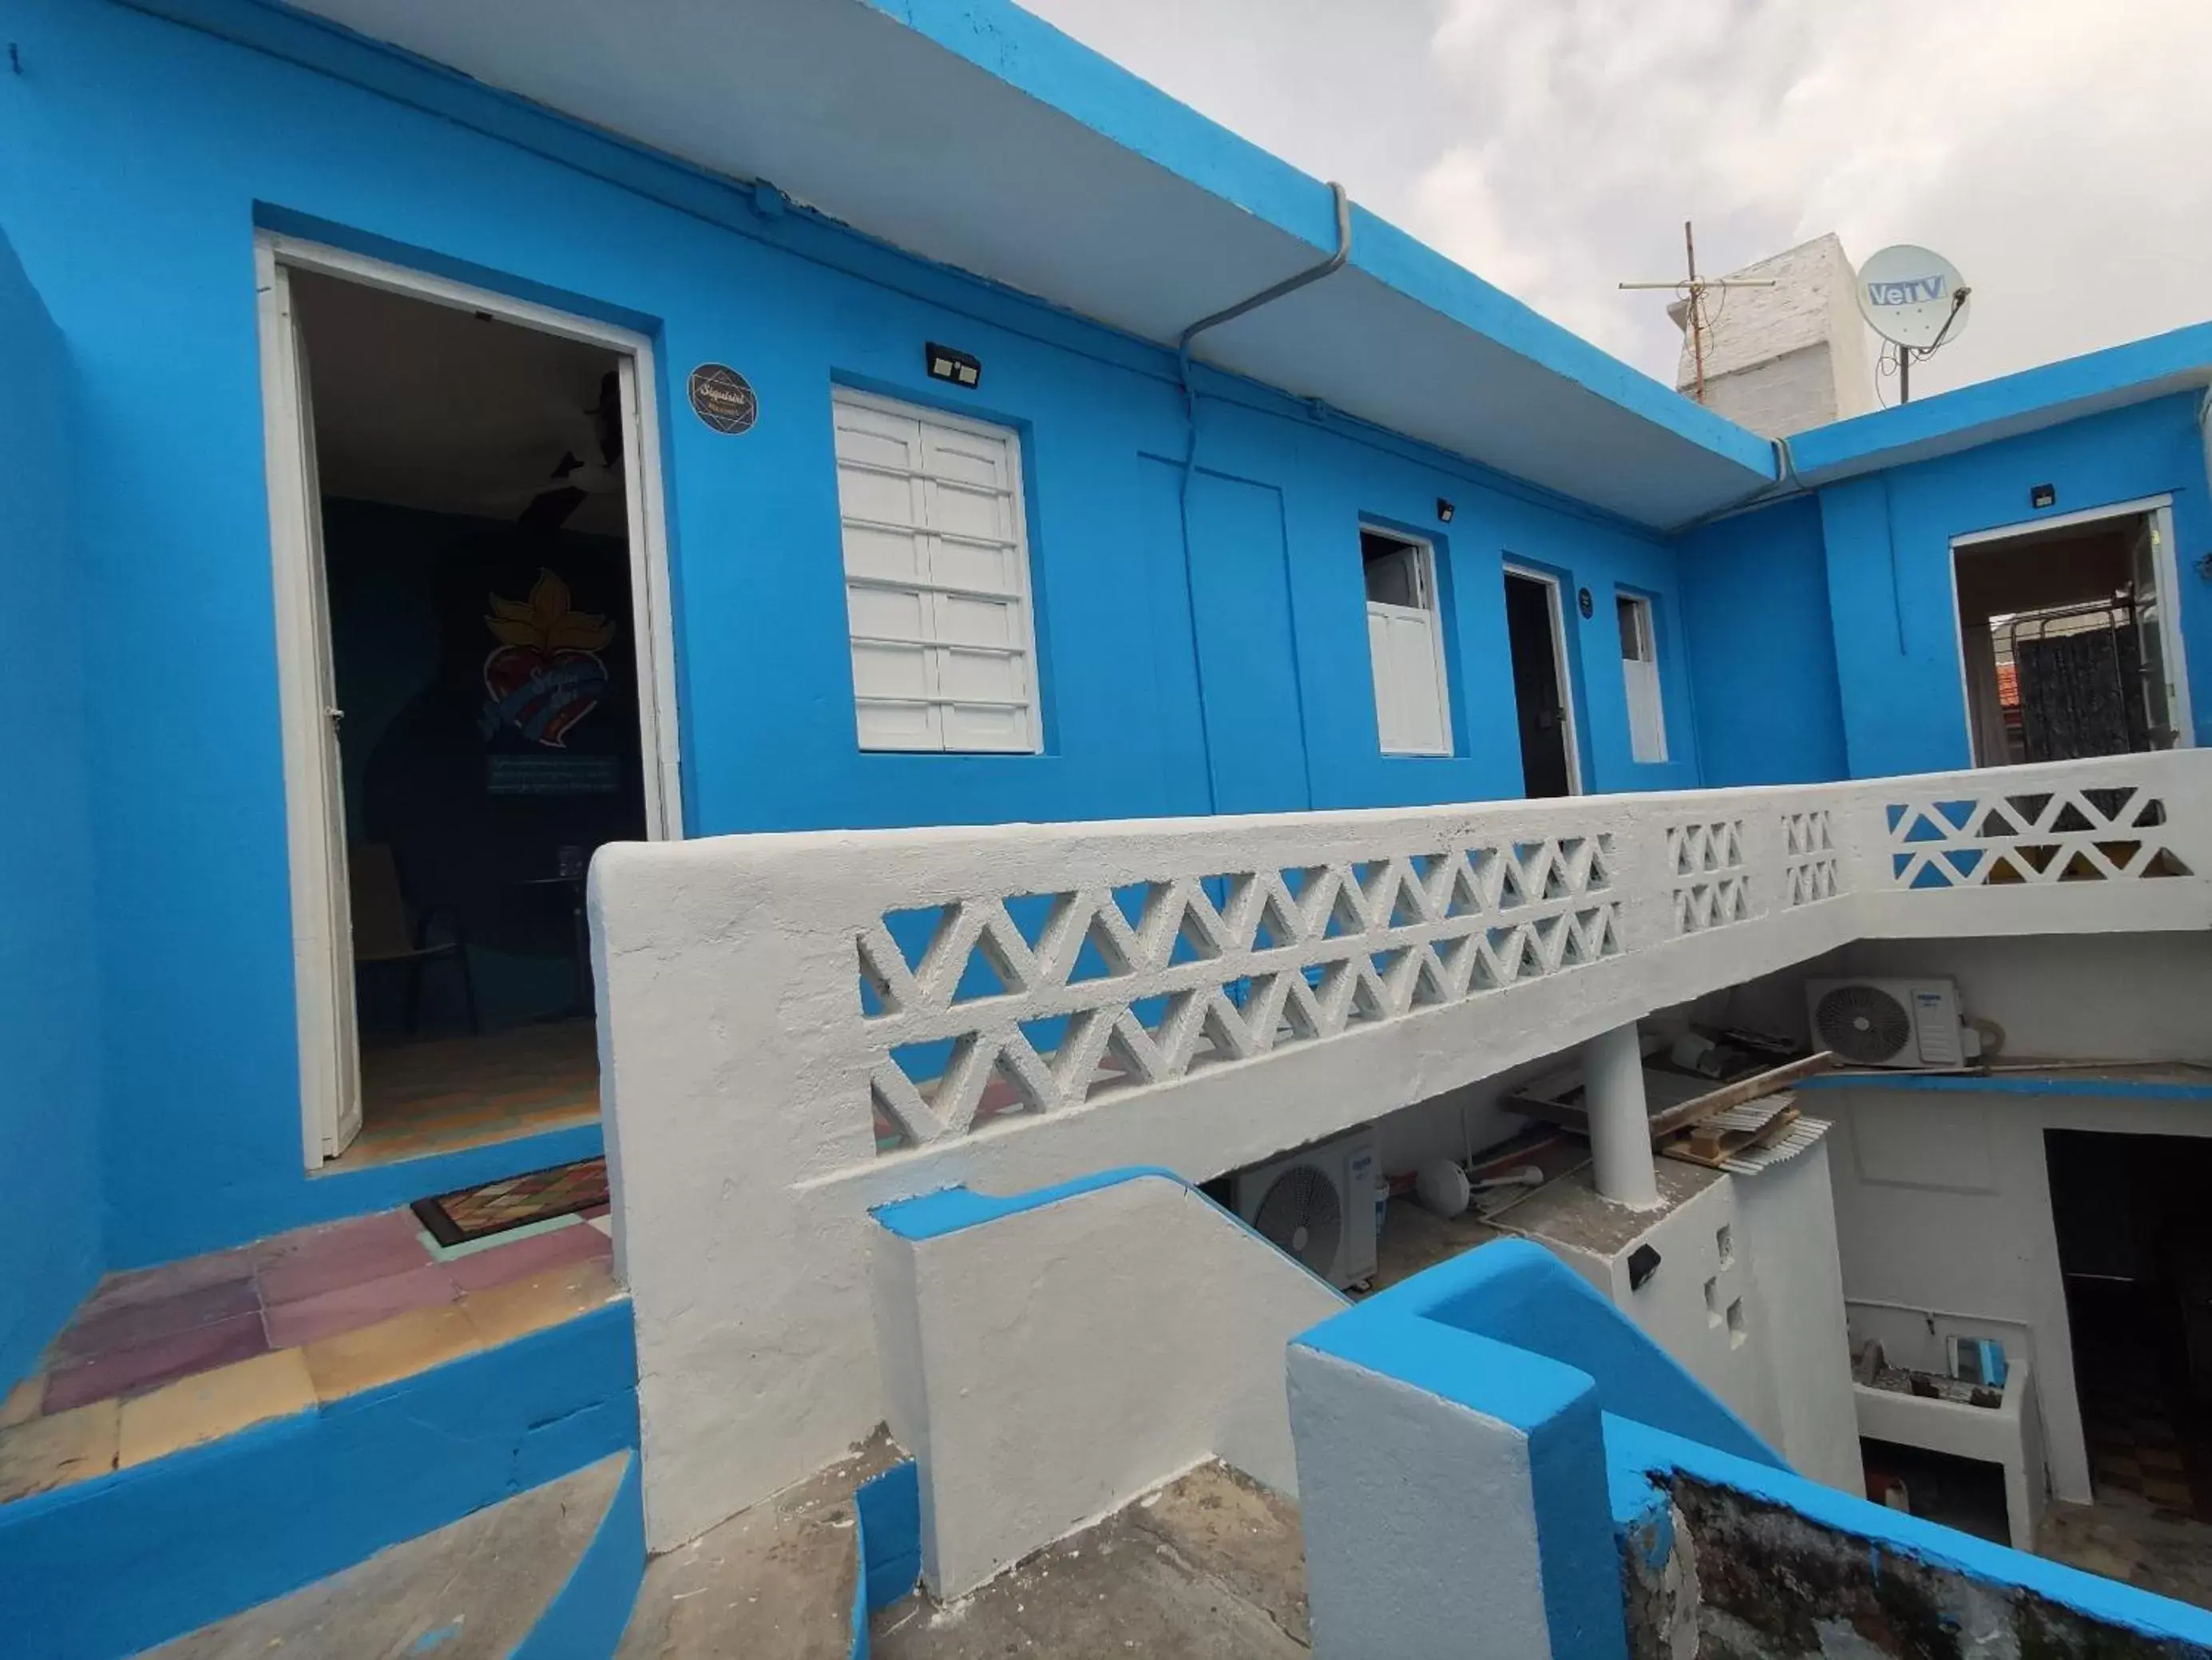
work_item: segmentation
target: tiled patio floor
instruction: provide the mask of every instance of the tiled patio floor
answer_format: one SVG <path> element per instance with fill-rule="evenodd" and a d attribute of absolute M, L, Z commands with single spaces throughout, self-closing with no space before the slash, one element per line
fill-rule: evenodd
<path fill-rule="evenodd" d="M 476 1036 L 457 1036 L 364 1045 L 362 1058 L 363 1122 L 360 1137 L 329 1170 L 344 1169 L 471 1146 L 596 1121 L 599 1108 L 596 1025 L 586 1018 L 507 1028 Z"/>
<path fill-rule="evenodd" d="M 39 1370 L 0 1402 L 0 1503 L 139 1462 L 400 1377 L 576 1316 L 622 1294 L 611 1275 L 611 1242 L 603 1211 L 448 1252 L 434 1248 L 410 1211 L 398 1210 L 279 1235 L 248 1246 L 106 1278 L 49 1347 Z"/>

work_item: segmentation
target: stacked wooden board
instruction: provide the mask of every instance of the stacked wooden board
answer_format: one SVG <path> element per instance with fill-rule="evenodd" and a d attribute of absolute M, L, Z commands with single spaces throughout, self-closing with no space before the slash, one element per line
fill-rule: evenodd
<path fill-rule="evenodd" d="M 1802 1116 L 1790 1085 L 1835 1066 L 1834 1055 L 1823 1052 L 1711 1086 L 1709 1081 L 1674 1071 L 1646 1067 L 1646 1094 L 1653 1108 L 1650 1121 L 1654 1149 L 1674 1159 L 1747 1176 L 1783 1162 L 1817 1142 L 1829 1127 L 1825 1121 Z M 1588 1135 L 1579 1071 L 1571 1069 L 1534 1080 L 1500 1104 L 1510 1110 Z"/>

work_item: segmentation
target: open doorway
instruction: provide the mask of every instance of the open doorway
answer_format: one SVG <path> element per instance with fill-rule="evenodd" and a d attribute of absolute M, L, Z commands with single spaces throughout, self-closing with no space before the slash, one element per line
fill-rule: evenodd
<path fill-rule="evenodd" d="M 2190 727 L 2182 654 L 2171 598 L 2175 592 L 2170 508 L 2161 501 L 1955 539 L 1954 558 L 1963 675 L 1975 765 L 1991 766 L 2150 751 L 2188 743 Z"/>
<path fill-rule="evenodd" d="M 2045 1152 L 2078 1392 L 2097 1503 L 2161 1513 L 2166 1520 L 2212 1523 L 2212 1219 L 2203 1197 L 2212 1186 L 2212 1139 L 2051 1129 L 2045 1133 Z M 2198 1544 L 2212 1548 L 2212 1527 L 2207 1527 Z"/>
<path fill-rule="evenodd" d="M 1581 787 L 1559 583 L 1548 575 L 1508 566 L 1504 574 L 1505 608 L 1526 796 L 1533 799 L 1577 794 Z"/>
<path fill-rule="evenodd" d="M 586 1122 L 598 1110 L 597 1050 L 583 892 L 589 857 L 604 842 L 671 834 L 675 824 L 662 562 L 642 339 L 338 253 L 270 240 L 262 246 L 264 348 L 307 1166 L 423 1155 Z"/>

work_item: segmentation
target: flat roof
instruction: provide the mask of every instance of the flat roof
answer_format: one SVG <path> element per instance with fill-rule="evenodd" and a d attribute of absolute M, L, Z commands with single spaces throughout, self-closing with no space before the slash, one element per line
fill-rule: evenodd
<path fill-rule="evenodd" d="M 422 5 L 418 0 L 299 0 L 295 9 L 712 173 L 766 181 L 811 208 L 927 259 L 983 277 L 1150 342 L 1170 344 L 1189 324 L 1320 260 L 1335 247 L 1330 188 L 1234 135 L 1006 0 L 477 0 L 465 5 Z M 1655 528 L 1720 510 L 1774 481 L 1772 445 L 1617 360 L 1365 210 L 1354 208 L 1352 258 L 1337 274 L 1203 336 L 1199 359 Z"/>
<path fill-rule="evenodd" d="M 1936 458 L 2130 404 L 2212 386 L 2212 323 L 2195 325 L 1947 392 L 1913 403 L 1841 421 L 1795 435 L 1788 441 L 1797 481 L 1810 486 Z"/>

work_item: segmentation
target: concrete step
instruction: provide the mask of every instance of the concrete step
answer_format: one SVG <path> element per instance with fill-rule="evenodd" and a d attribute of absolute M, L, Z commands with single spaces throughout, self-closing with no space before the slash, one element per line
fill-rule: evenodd
<path fill-rule="evenodd" d="M 565 1282 L 498 1287 L 500 1323 L 473 1325 L 465 1304 L 418 1310 L 337 1339 L 320 1377 L 295 1349 L 257 1356 L 121 1402 L 102 1401 L 0 1431 L 0 1474 L 38 1478 L 0 1509 L 0 1652 L 58 1660 L 119 1660 L 326 1582 L 377 1556 L 637 1447 L 636 1358 L 628 1300 L 588 1263 L 568 1269 L 592 1282 L 570 1295 Z M 628 1503 L 629 1565 L 617 1616 L 626 1615 L 643 1567 L 641 1506 Z M 599 1647 L 529 1651 L 530 1660 L 608 1656 L 621 1633 L 618 1616 Z M 260 1372 L 282 1367 L 294 1374 L 285 1389 L 265 1387 Z M 300 1654 L 354 1653 L 311 1644 Z"/>
<path fill-rule="evenodd" d="M 648 1568 L 619 1652 L 621 1660 L 687 1660 L 726 1656 L 734 1660 L 844 1660 L 854 1652 L 854 1618 L 861 1564 L 856 1540 L 860 1507 L 854 1491 L 902 1460 L 902 1452 L 881 1432 L 850 1455 L 772 1498 L 730 1518 L 690 1544 L 656 1557 Z"/>
<path fill-rule="evenodd" d="M 605 1639 L 597 1654 L 608 1655 L 629 1608 L 612 1607 L 586 1572 L 595 1548 L 617 1554 L 626 1520 L 631 1537 L 629 1585 L 634 1591 L 643 1553 L 637 1520 L 617 1514 L 624 1498 L 635 1512 L 634 1456 L 623 1452 L 475 1512 L 446 1526 L 380 1551 L 349 1569 L 146 1651 L 159 1660 L 265 1660 L 270 1656 L 317 1657 L 317 1660 L 389 1660 L 434 1653 L 441 1660 L 502 1660 L 528 1652 L 538 1633 L 568 1645 L 546 1652 L 586 1653 L 576 1625 L 595 1620 Z"/>
<path fill-rule="evenodd" d="M 951 1604 L 918 1594 L 873 1614 L 869 1652 L 875 1660 L 992 1660 L 1006 1655 L 1097 1656 L 1140 1654 L 1159 1660 L 1310 1660 L 1303 1543 L 1297 1506 L 1217 1462 L 1200 1466 L 1086 1529 L 1065 1538 Z"/>

